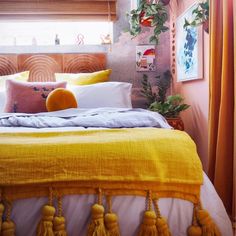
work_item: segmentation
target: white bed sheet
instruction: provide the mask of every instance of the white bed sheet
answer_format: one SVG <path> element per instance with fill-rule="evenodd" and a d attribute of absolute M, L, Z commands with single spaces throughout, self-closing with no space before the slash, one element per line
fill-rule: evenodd
<path fill-rule="evenodd" d="M 68 236 L 81 236 L 86 235 L 87 226 L 90 219 L 90 209 L 96 200 L 96 195 L 68 195 L 63 198 L 63 208 L 67 223 Z M 118 214 L 122 236 L 132 236 L 137 235 L 138 226 L 139 226 L 145 206 L 145 200 L 143 197 L 127 196 L 117 196 L 113 198 L 113 211 Z M 13 207 L 11 217 L 17 226 L 16 233 L 17 236 L 31 236 L 35 235 L 36 227 L 41 215 L 41 207 L 47 203 L 47 198 L 33 198 L 27 199 L 18 200 L 13 203 Z M 159 200 L 159 205 L 162 215 L 167 218 L 173 236 L 186 236 L 186 230 L 189 225 L 191 225 L 193 207 L 192 203 L 184 200 L 169 198 L 164 198 Z M 204 172 L 204 183 L 201 188 L 201 198 L 203 206 L 206 209 L 210 212 L 211 216 L 218 226 L 223 236 L 233 236 L 232 225 L 221 200 L 215 190 L 212 184 Z M 16 128 L 0 127 L 0 132 L 30 132 L 39 131 L 39 129 L 18 127 Z M 63 128 L 46 128 L 40 129 L 40 132 L 52 131 L 53 132 L 74 130 L 85 130 L 81 127 L 65 127 Z"/>

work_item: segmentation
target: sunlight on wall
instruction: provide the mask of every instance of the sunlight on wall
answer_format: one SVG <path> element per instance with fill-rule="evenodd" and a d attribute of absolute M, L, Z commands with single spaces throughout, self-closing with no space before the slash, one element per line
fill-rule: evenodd
<path fill-rule="evenodd" d="M 33 45 L 56 45 L 55 41 L 59 41 L 61 45 L 69 45 L 88 44 L 95 45 L 102 44 L 102 39 L 108 35 L 106 34 L 110 34 L 112 40 L 113 32 L 113 22 L 8 22 L 2 22 L 0 25 L 0 46 L 4 46 Z M 56 34 L 59 40 L 55 40 L 56 38 Z"/>

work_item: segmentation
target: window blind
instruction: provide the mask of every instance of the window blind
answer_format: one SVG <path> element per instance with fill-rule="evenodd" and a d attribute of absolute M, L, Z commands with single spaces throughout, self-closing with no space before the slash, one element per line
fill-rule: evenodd
<path fill-rule="evenodd" d="M 106 21 L 110 19 L 112 21 L 116 21 L 116 0 L 4 0 L 0 0 L 0 20 L 61 20 L 59 21 L 70 20 L 82 21 L 97 20 Z"/>

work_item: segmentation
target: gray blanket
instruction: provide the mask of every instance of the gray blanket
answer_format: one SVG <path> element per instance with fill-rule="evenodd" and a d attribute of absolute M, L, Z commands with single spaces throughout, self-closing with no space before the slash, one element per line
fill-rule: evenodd
<path fill-rule="evenodd" d="M 53 112 L 49 112 L 33 114 L 19 113 L 4 113 L 0 114 L 0 127 L 24 127 L 39 128 L 62 127 L 82 127 L 89 128 L 87 127 L 110 128 L 123 128 L 146 127 L 171 128 L 166 121 L 160 114 L 146 110 L 142 109 L 106 108 L 98 108 L 96 109 L 70 109 L 61 111 Z"/>

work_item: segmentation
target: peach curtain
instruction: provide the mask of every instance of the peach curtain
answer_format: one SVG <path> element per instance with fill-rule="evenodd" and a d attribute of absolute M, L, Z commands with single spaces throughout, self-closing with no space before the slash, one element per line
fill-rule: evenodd
<path fill-rule="evenodd" d="M 234 167 L 236 159 L 235 154 L 236 149 L 235 144 L 235 99 L 235 82 L 236 74 L 234 70 L 234 64 L 236 67 L 236 59 L 234 62 L 234 52 L 236 54 L 236 24 L 234 25 L 236 14 L 233 4 L 236 4 L 234 0 L 211 0 L 210 5 L 210 54 L 210 88 L 209 133 L 209 170 L 208 174 L 221 198 L 223 201 L 228 212 L 232 217 L 235 210 L 233 206 L 233 188 L 235 188 L 235 176 Z"/>

